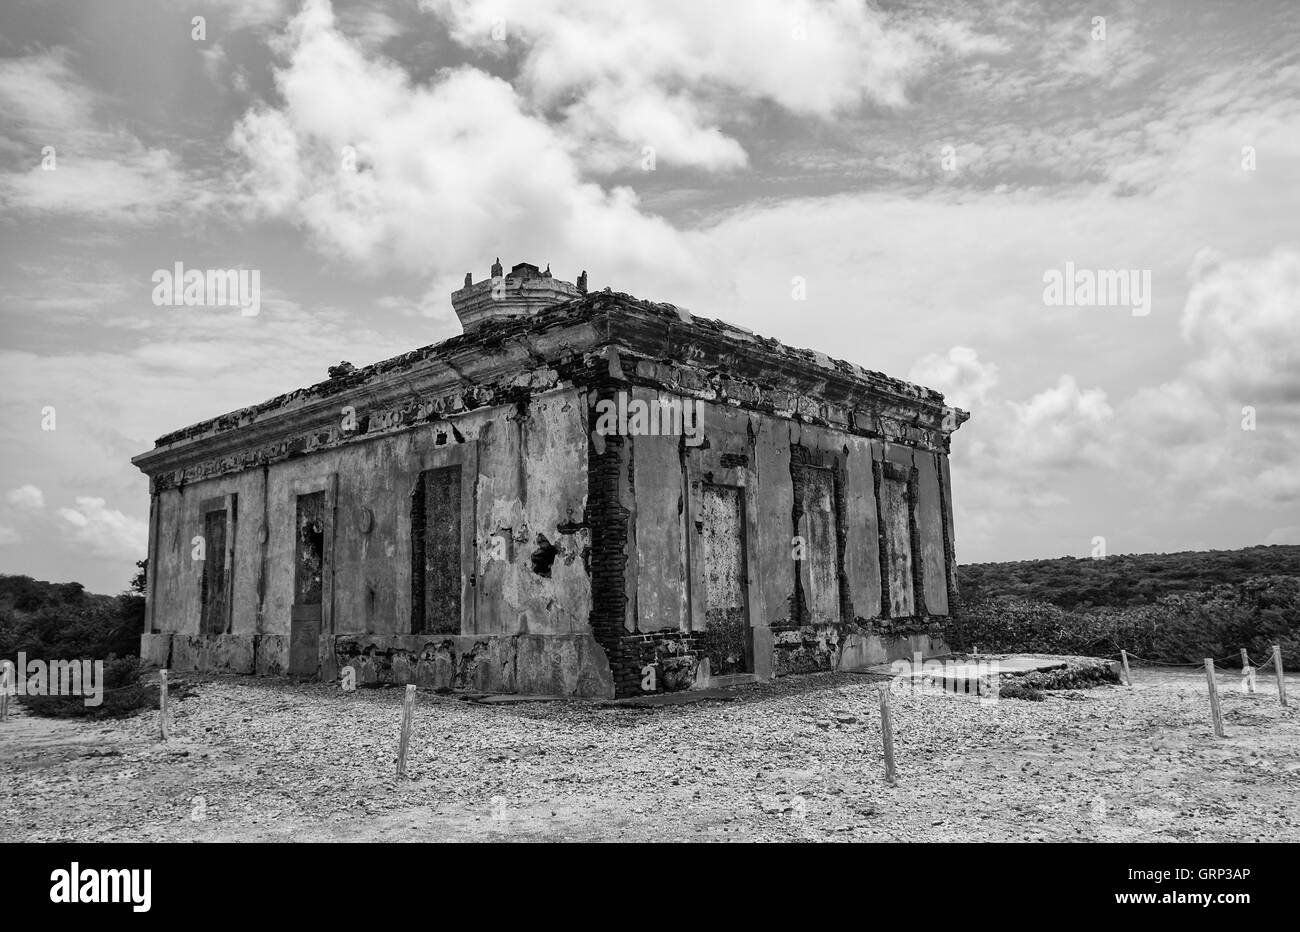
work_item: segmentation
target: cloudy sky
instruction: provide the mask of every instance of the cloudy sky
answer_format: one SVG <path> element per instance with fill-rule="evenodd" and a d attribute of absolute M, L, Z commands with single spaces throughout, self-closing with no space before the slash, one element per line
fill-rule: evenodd
<path fill-rule="evenodd" d="M 322 379 L 341 358 L 362 365 L 460 332 L 447 297 L 468 270 L 483 279 L 493 258 L 550 264 L 556 275 L 663 301 L 940 389 L 974 416 L 952 439 L 958 556 L 964 562 L 1091 554 L 1097 536 L 1112 554 L 1300 542 L 1300 3 L 1288 2 L 853 2 L 849 0 L 360 0 L 6 0 L 0 25 L 0 570 L 120 592 L 146 548 L 147 482 L 128 462 L 164 432 Z M 261 270 L 262 310 L 154 306 L 152 274 L 175 266 Z M 1150 272 L 1149 314 L 1124 306 L 1049 306 L 1044 275 L 1073 268 Z"/>

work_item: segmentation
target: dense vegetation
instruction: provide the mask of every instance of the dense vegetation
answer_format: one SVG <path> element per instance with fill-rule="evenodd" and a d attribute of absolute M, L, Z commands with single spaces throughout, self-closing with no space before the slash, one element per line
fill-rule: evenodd
<path fill-rule="evenodd" d="M 1068 609 L 1150 605 L 1167 595 L 1208 590 L 1220 585 L 1241 583 L 1252 577 L 1300 576 L 1300 545 L 1253 546 L 1242 550 L 1120 555 L 1097 559 L 1066 557 L 1055 559 L 967 565 L 959 567 L 959 583 L 962 597 L 972 603 L 988 598 L 1011 597 L 1046 602 Z"/>
<path fill-rule="evenodd" d="M 104 704 L 87 708 L 79 696 L 22 696 L 23 705 L 36 714 L 59 717 L 88 715 L 98 717 L 128 714 L 142 708 L 157 707 L 157 688 L 140 685 L 138 653 L 144 618 L 144 564 L 141 560 L 130 590 L 115 597 L 88 593 L 79 582 L 51 583 L 24 576 L 0 575 L 0 658 L 16 662 L 18 653 L 24 653 L 27 660 L 104 660 Z"/>
<path fill-rule="evenodd" d="M 22 650 L 29 658 L 50 659 L 102 659 L 138 655 L 144 617 L 143 574 L 142 568 L 129 590 L 116 597 L 89 593 L 78 582 L 52 583 L 21 576 L 0 575 L 0 657 L 12 659 Z"/>
<path fill-rule="evenodd" d="M 1273 644 L 1281 646 L 1286 668 L 1300 666 L 1300 546 L 1260 546 L 1237 551 L 1116 556 L 1097 560 L 1068 558 L 960 567 L 961 605 L 946 627 L 946 639 L 954 650 L 1017 651 L 1113 657 L 1122 649 L 1149 662 L 1194 664 L 1210 656 L 1229 668 L 1239 666 L 1238 650 L 1245 647 L 1257 663 L 1267 659 Z"/>

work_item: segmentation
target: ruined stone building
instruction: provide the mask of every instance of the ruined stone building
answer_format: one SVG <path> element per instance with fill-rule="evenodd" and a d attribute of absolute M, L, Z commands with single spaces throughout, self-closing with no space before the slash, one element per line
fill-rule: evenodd
<path fill-rule="evenodd" d="M 968 417 L 933 391 L 663 304 L 564 282 L 523 263 L 452 294 L 465 334 L 362 368 L 335 366 L 327 381 L 167 434 L 133 462 L 151 479 L 145 659 L 179 669 L 336 678 L 349 665 L 361 683 L 390 681 L 486 692 L 618 696 L 866 665 L 943 650 L 936 625 L 953 602 L 956 577 L 948 455 L 950 434 Z"/>

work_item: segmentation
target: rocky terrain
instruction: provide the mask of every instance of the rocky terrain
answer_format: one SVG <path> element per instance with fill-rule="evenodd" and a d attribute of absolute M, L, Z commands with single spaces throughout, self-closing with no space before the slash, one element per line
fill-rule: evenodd
<path fill-rule="evenodd" d="M 895 687 L 891 700 L 898 771 L 896 787 L 884 782 L 878 695 L 885 678 L 856 674 L 814 674 L 735 690 L 722 699 L 642 707 L 588 701 L 480 702 L 422 692 L 418 695 L 407 780 L 394 778 L 402 689 L 340 691 L 337 686 L 237 677 L 188 677 L 195 694 L 173 703 L 172 739 L 159 742 L 157 711 L 107 722 L 40 719 L 18 708 L 0 727 L 0 837 L 6 840 L 385 840 L 832 841 L 859 840 L 1133 840 L 1300 841 L 1300 680 L 1289 678 L 1292 707 L 1280 708 L 1271 676 L 1262 676 L 1255 696 L 1241 693 L 1234 674 L 1220 681 L 1227 738 L 1212 737 L 1204 676 L 1194 671 L 1138 670 L 1135 685 L 1046 692 L 1044 701 L 980 701 Z"/>

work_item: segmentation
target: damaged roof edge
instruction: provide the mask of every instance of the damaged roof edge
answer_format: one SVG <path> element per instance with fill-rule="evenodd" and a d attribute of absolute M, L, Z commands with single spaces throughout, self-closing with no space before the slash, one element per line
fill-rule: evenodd
<path fill-rule="evenodd" d="M 160 449 L 240 429 L 339 395 L 349 395 L 380 377 L 419 371 L 422 363 L 442 363 L 468 386 L 475 383 L 463 375 L 452 361 L 459 350 L 504 346 L 512 338 L 566 326 L 585 319 L 601 330 L 598 317 L 613 309 L 650 314 L 674 330 L 698 331 L 764 350 L 774 357 L 781 357 L 855 381 L 869 383 L 874 390 L 904 400 L 936 407 L 947 407 L 941 393 L 816 351 L 787 345 L 722 320 L 697 316 L 672 304 L 650 301 L 620 292 L 602 291 L 554 305 L 530 316 L 485 320 L 474 330 L 385 359 L 332 378 L 164 434 L 156 440 L 154 450 L 135 457 L 133 463 Z M 607 319 L 597 339 L 612 340 L 613 325 Z M 952 407 L 956 427 L 970 418 L 968 412 Z"/>

